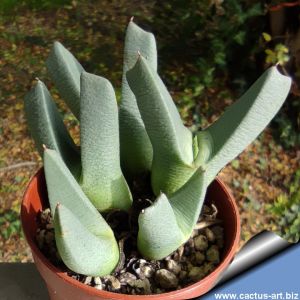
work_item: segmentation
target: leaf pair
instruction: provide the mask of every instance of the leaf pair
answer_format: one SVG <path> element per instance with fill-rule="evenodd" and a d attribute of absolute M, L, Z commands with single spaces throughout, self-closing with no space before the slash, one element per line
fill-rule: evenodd
<path fill-rule="evenodd" d="M 73 112 L 80 120 L 81 159 L 82 169 L 80 181 L 83 190 L 98 210 L 103 211 L 115 208 L 120 209 L 128 210 L 131 205 L 132 199 L 129 189 L 120 167 L 119 125 L 118 114 L 118 109 L 116 100 L 114 90 L 109 81 L 102 77 L 90 74 L 85 72 L 80 64 L 69 51 L 56 41 L 47 61 L 47 66 L 50 74 L 61 94 Z"/>
<path fill-rule="evenodd" d="M 153 190 L 157 196 L 161 191 L 168 195 L 172 194 L 182 187 L 200 166 L 206 170 L 206 180 L 209 185 L 219 171 L 230 161 L 243 151 L 263 130 L 281 107 L 289 91 L 291 82 L 290 78 L 283 75 L 274 67 L 267 70 L 236 103 L 230 106 L 220 118 L 207 129 L 199 133 L 193 138 L 191 132 L 183 124 L 169 93 L 156 72 L 151 67 L 145 58 L 140 56 L 136 64 L 127 74 L 129 84 L 136 97 L 139 109 L 153 148 L 153 160 L 151 172 Z M 196 139 L 196 147 L 194 147 L 194 139 Z"/>
<path fill-rule="evenodd" d="M 136 62 L 139 53 L 147 57 L 149 65 L 155 72 L 157 69 L 157 57 L 156 42 L 153 34 L 145 31 L 138 27 L 134 22 L 130 21 L 126 31 L 123 64 L 122 87 L 122 94 L 119 114 L 120 116 L 120 134 L 121 156 L 122 167 L 124 170 L 127 176 L 131 177 L 146 172 L 150 172 L 151 169 L 153 153 L 151 144 L 138 108 L 135 96 L 129 86 L 126 77 L 126 72 L 132 68 Z"/>
<path fill-rule="evenodd" d="M 170 96 L 158 75 L 149 65 L 146 59 L 140 56 L 136 64 L 127 74 L 127 80 L 136 97 L 138 106 L 153 148 L 153 160 L 151 173 L 153 190 L 158 197 L 155 203 L 144 211 L 139 218 L 138 246 L 141 253 L 151 259 L 159 259 L 168 255 L 188 239 L 195 225 L 202 206 L 206 188 L 224 166 L 244 150 L 261 132 L 271 120 L 280 108 L 289 92 L 291 81 L 289 77 L 284 76 L 274 67 L 267 70 L 238 101 L 231 105 L 219 119 L 207 129 L 199 133 L 193 138 L 191 133 L 183 125 Z M 196 139 L 196 148 L 192 141 Z"/>
<path fill-rule="evenodd" d="M 80 183 L 85 193 L 100 212 L 111 209 L 119 209 L 128 210 L 131 205 L 132 199 L 129 189 L 120 167 L 119 125 L 117 104 L 113 88 L 109 82 L 104 78 L 84 72 L 81 66 L 70 52 L 56 41 L 47 61 L 48 68 L 62 95 L 66 97 L 68 103 L 80 119 L 81 133 L 81 155 L 65 127 L 61 116 L 45 85 L 39 80 L 37 84 L 25 98 L 25 110 L 31 132 L 41 154 L 43 145 L 58 152 L 74 176 Z"/>
<path fill-rule="evenodd" d="M 78 273 L 93 276 L 101 276 L 111 273 L 117 265 L 119 258 L 119 252 L 118 245 L 115 239 L 114 234 L 110 227 L 85 195 L 75 179 L 65 165 L 60 156 L 55 150 L 46 149 L 44 153 L 44 166 L 51 211 L 54 218 L 54 223 L 56 244 L 61 257 L 65 264 L 72 270 Z"/>
<path fill-rule="evenodd" d="M 151 259 L 161 259 L 167 256 L 177 249 L 188 240 L 197 221 L 201 211 L 206 193 L 205 174 L 200 168 L 193 175 L 180 189 L 168 198 L 165 194 L 161 193 L 157 198 L 154 204 L 144 210 L 139 217 L 138 248 L 144 257 Z"/>

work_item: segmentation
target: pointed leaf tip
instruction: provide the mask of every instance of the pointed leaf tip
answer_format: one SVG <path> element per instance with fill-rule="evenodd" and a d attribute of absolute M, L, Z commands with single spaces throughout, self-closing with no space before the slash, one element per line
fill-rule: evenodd
<path fill-rule="evenodd" d="M 170 94 L 157 73 L 151 66 L 144 56 L 140 56 L 133 68 L 126 73 L 126 77 L 129 85 L 136 98 L 138 107 L 144 124 L 153 148 L 153 160 L 151 172 L 152 186 L 154 193 L 158 196 L 160 189 L 168 195 L 173 193 L 187 181 L 194 171 L 193 166 L 193 139 L 191 131 L 183 125 L 180 115 Z M 153 122 L 153 116 L 155 116 L 155 122 Z"/>
<path fill-rule="evenodd" d="M 25 113 L 29 129 L 41 156 L 43 156 L 44 149 L 43 144 L 49 148 L 57 150 L 68 166 L 72 171 L 73 175 L 79 173 L 79 160 L 78 151 L 76 146 L 64 124 L 62 117 L 58 109 L 45 84 L 39 80 L 31 90 L 26 94 L 24 102 Z"/>
<path fill-rule="evenodd" d="M 208 182 L 212 181 L 220 170 L 228 163 L 241 153 L 266 127 L 274 117 L 281 107 L 288 95 L 291 85 L 291 78 L 281 73 L 275 65 L 265 71 L 240 98 L 228 108 L 224 112 L 219 119 L 201 133 L 209 138 L 200 140 L 199 148 L 207 149 L 207 156 L 208 160 L 204 162 L 207 166 L 207 176 Z"/>
<path fill-rule="evenodd" d="M 149 172 L 151 168 L 153 152 L 149 138 L 147 134 L 137 106 L 136 99 L 129 86 L 126 77 L 126 72 L 133 67 L 137 60 L 137 51 L 140 51 L 142 55 L 147 56 L 152 68 L 155 70 L 157 69 L 157 54 L 155 38 L 153 34 L 144 30 L 134 23 L 132 18 L 127 27 L 125 41 L 123 66 L 122 85 L 122 94 L 120 108 L 120 135 L 121 153 L 122 167 L 129 177 L 137 175 L 145 172 Z"/>
<path fill-rule="evenodd" d="M 89 276 L 101 276 L 110 274 L 115 268 L 119 260 L 119 252 L 118 245 L 114 237 L 110 235 L 97 235 L 88 230 L 80 220 L 66 207 L 62 205 L 57 205 L 55 211 L 54 220 L 55 238 L 57 247 L 60 255 L 63 261 L 72 271 Z M 81 243 L 77 243 L 79 239 Z"/>
<path fill-rule="evenodd" d="M 80 100 L 80 74 L 84 69 L 71 52 L 64 47 L 60 42 L 56 41 L 53 45 L 53 47 L 46 61 L 46 65 L 49 73 L 57 88 L 59 92 L 62 96 L 71 110 L 77 118 L 79 117 L 80 105 L 79 98 Z"/>
<path fill-rule="evenodd" d="M 139 215 L 138 247 L 140 252 L 146 257 L 150 259 L 161 259 L 167 256 L 180 247 L 190 236 L 199 217 L 206 193 L 206 185 L 204 181 L 204 173 L 198 169 L 185 185 L 168 198 L 165 194 L 161 193 L 150 207 L 148 207 Z"/>

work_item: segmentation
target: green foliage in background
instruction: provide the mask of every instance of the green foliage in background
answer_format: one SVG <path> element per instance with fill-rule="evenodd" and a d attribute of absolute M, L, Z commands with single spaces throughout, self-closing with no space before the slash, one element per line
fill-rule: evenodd
<path fill-rule="evenodd" d="M 56 8 L 61 6 L 64 5 L 70 4 L 71 0 L 1 0 L 0 3 L 0 10 L 6 13 L 15 9 L 16 8 L 24 6 L 27 7 L 37 9 Z"/>
<path fill-rule="evenodd" d="M 299 95 L 291 95 L 281 111 L 274 119 L 272 124 L 274 129 L 274 135 L 284 147 L 286 149 L 296 147 L 300 145 L 300 108 Z M 293 64 L 295 57 L 290 56 L 290 52 L 288 47 L 282 43 L 279 43 L 269 34 L 263 31 L 262 36 L 263 34 L 265 53 L 265 61 L 267 65 L 272 65 L 277 64 L 281 66 L 283 72 L 288 73 L 286 69 L 286 64 Z M 298 72 L 295 72 L 294 76 L 295 84 L 299 81 L 299 77 Z"/>
<path fill-rule="evenodd" d="M 11 236 L 15 234 L 20 235 L 22 234 L 21 224 L 19 216 L 19 213 L 15 211 L 10 209 L 0 214 L 0 235 L 5 239 L 9 239 Z"/>
<path fill-rule="evenodd" d="M 188 83 L 199 90 L 199 87 L 213 87 L 217 84 L 216 77 L 223 78 L 231 77 L 239 87 L 245 88 L 249 83 L 245 77 L 252 74 L 254 56 L 257 52 L 259 47 L 259 38 L 263 28 L 263 23 L 261 20 L 265 13 L 263 3 L 254 2 L 249 0 L 207 1 L 199 1 L 195 0 L 189 1 L 189 5 L 186 5 L 186 1 L 180 0 L 175 0 L 170 2 L 159 3 L 155 6 L 153 22 L 155 25 L 156 34 L 160 40 L 161 49 L 160 50 L 166 59 L 165 63 L 176 64 L 177 61 L 185 61 L 191 66 L 189 71 L 194 71 L 193 75 L 188 77 L 182 85 L 186 87 Z M 168 57 L 165 53 L 169 53 Z M 255 76 L 251 77 L 252 80 Z"/>
<path fill-rule="evenodd" d="M 282 230 L 281 234 L 284 238 L 294 242 L 298 241 L 300 237 L 300 168 L 296 173 L 294 179 L 290 185 L 288 193 L 280 195 L 273 204 L 268 205 L 268 210 L 272 213 Z"/>
<path fill-rule="evenodd" d="M 285 149 L 292 149 L 300 146 L 300 104 L 298 96 L 291 96 L 280 112 L 276 117 L 273 122 L 274 132 L 275 137 L 278 139 Z"/>

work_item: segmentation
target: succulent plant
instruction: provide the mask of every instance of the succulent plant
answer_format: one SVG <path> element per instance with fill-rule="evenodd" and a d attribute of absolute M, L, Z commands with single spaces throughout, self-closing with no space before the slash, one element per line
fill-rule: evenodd
<path fill-rule="evenodd" d="M 80 149 L 73 141 L 65 127 L 61 116 L 45 85 L 39 80 L 25 98 L 25 110 L 30 130 L 43 159 L 50 206 L 54 221 L 56 243 L 62 260 L 72 270 L 80 274 L 99 276 L 111 273 L 117 266 L 119 259 L 119 249 L 114 233 L 102 215 L 113 210 L 131 211 L 133 200 L 129 186 L 134 177 L 151 172 L 151 184 L 153 192 L 157 198 L 152 204 L 139 212 L 137 242 L 138 250 L 145 258 L 158 259 L 166 257 L 184 243 L 190 236 L 200 214 L 207 188 L 220 170 L 240 153 L 260 134 L 280 108 L 289 92 L 291 82 L 290 78 L 281 74 L 276 67 L 271 67 L 258 79 L 242 97 L 229 107 L 217 121 L 206 129 L 194 135 L 183 123 L 172 99 L 167 89 L 157 73 L 157 58 L 155 38 L 152 34 L 141 29 L 131 20 L 127 29 L 125 41 L 121 104 L 118 108 L 113 88 L 105 78 L 87 73 L 73 55 L 56 41 L 47 61 L 48 70 L 60 93 L 80 122 Z"/>

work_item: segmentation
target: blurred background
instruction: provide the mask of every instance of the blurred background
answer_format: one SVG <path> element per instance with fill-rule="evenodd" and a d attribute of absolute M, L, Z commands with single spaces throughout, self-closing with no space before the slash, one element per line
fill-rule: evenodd
<path fill-rule="evenodd" d="M 27 129 L 23 111 L 24 94 L 31 88 L 34 78 L 38 77 L 45 82 L 59 105 L 65 121 L 73 137 L 78 141 L 78 122 L 64 105 L 47 74 L 44 62 L 54 41 L 58 40 L 74 54 L 87 71 L 103 76 L 112 81 L 119 99 L 121 81 L 124 32 L 130 17 L 134 16 L 137 24 L 156 35 L 159 57 L 159 71 L 174 99 L 186 124 L 194 129 L 205 128 L 219 116 L 225 108 L 239 97 L 268 66 L 278 63 L 283 72 L 293 77 L 293 87 L 289 97 L 280 111 L 270 125 L 251 146 L 221 172 L 220 176 L 231 188 L 239 206 L 242 222 L 242 244 L 255 234 L 264 229 L 276 231 L 289 240 L 299 240 L 300 222 L 300 60 L 299 2 L 235 0 L 188 0 L 159 1 L 91 0 L 84 1 L 58 0 L 0 0 L 0 262 L 30 261 L 31 257 L 22 232 L 19 217 L 20 204 L 24 190 L 30 179 L 41 166 L 41 162 Z"/>

